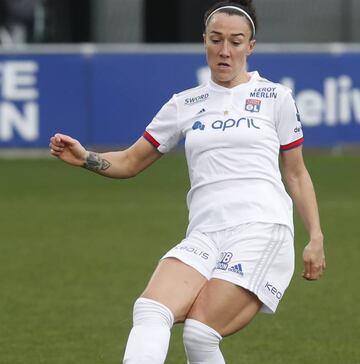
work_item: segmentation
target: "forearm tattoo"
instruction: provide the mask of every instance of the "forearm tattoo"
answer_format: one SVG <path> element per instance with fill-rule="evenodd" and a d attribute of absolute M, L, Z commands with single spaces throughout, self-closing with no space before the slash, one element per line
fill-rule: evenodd
<path fill-rule="evenodd" d="M 89 154 L 85 161 L 83 165 L 83 167 L 87 169 L 95 172 L 99 172 L 107 170 L 111 165 L 111 163 L 105 159 L 101 158 L 99 154 L 94 152 L 89 152 Z"/>

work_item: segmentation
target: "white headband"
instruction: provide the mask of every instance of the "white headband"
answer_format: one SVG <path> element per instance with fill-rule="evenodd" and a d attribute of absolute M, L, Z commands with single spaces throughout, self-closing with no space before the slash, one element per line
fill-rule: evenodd
<path fill-rule="evenodd" d="M 244 14 L 252 25 L 253 37 L 255 37 L 255 25 L 252 19 L 248 13 L 246 11 L 239 7 L 233 6 L 224 6 L 216 9 L 208 16 L 205 22 L 205 26 L 207 26 L 209 19 L 217 12 L 224 9 L 231 9 L 236 10 Z"/>

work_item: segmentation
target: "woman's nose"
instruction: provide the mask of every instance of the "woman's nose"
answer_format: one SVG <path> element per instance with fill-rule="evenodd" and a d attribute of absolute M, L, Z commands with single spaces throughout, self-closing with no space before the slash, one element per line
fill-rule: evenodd
<path fill-rule="evenodd" d="M 220 55 L 224 57 L 228 57 L 229 55 L 229 45 L 227 41 L 224 41 L 222 44 L 222 46 L 220 50 Z"/>

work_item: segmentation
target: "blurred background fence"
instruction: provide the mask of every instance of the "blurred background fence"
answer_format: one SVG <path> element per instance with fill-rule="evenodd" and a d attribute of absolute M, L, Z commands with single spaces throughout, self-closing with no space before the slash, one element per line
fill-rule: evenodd
<path fill-rule="evenodd" d="M 27 147 L 45 147 L 54 131 L 60 130 L 80 139 L 85 144 L 106 146 L 127 145 L 136 140 L 161 106 L 174 93 L 201 83 L 209 76 L 201 42 L 203 12 L 215 1 L 164 0 L 0 0 L 0 148 Z M 315 0 L 308 2 L 293 0 L 255 0 L 259 18 L 258 47 L 249 62 L 249 70 L 258 69 L 264 77 L 283 83 L 292 88 L 300 111 L 308 145 L 332 147 L 360 144 L 360 2 L 356 0 Z"/>
<path fill-rule="evenodd" d="M 203 28 L 202 19 L 204 11 L 216 0 L 170 0 L 60 0 L 0 0 L 0 40 L 3 45 L 21 42 L 71 43 L 75 42 L 136 43 L 146 42 L 187 43 L 201 42 L 201 36 Z M 314 0 L 310 1 L 294 0 L 255 0 L 259 21 L 258 41 L 263 42 L 360 42 L 360 2 L 356 0 Z"/>

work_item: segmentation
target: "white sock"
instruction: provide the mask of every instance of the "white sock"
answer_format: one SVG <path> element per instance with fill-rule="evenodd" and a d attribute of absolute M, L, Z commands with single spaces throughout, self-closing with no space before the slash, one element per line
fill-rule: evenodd
<path fill-rule="evenodd" d="M 224 359 L 219 347 L 222 336 L 216 331 L 210 327 L 196 320 L 188 319 L 185 322 L 183 337 L 184 344 L 188 362 L 188 364 L 225 364 Z"/>
<path fill-rule="evenodd" d="M 170 330 L 173 325 L 174 317 L 171 311 L 164 305 L 156 301 L 145 298 L 138 298 L 134 304 L 133 319 L 133 327 L 130 333 L 125 351 L 123 363 L 126 364 L 163 364 L 166 358 L 170 337 Z"/>

